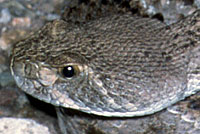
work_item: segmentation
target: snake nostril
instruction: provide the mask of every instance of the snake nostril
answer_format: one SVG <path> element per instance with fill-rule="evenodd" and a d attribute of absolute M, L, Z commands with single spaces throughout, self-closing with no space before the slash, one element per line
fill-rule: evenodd
<path fill-rule="evenodd" d="M 13 75 L 18 76 L 25 76 L 25 72 L 24 71 L 25 65 L 23 63 L 19 62 L 14 62 L 12 66 L 11 67 L 11 71 Z"/>
<path fill-rule="evenodd" d="M 36 78 L 37 77 L 38 69 L 38 65 L 33 63 L 29 64 L 31 63 L 26 63 L 24 69 L 24 71 L 26 75 L 27 76 L 31 78 Z"/>

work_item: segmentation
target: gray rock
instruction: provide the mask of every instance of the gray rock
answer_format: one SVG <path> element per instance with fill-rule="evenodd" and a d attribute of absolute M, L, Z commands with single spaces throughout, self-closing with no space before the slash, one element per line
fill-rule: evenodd
<path fill-rule="evenodd" d="M 4 117 L 6 118 L 0 118 L 0 134 L 50 134 L 49 129 L 47 127 L 37 123 L 37 122 L 34 121 L 30 119 L 22 119 L 14 118 L 10 118 Z"/>
<path fill-rule="evenodd" d="M 9 22 L 11 20 L 11 16 L 9 11 L 6 7 L 5 9 L 2 9 L 1 12 L 0 23 L 5 23 L 5 24 Z"/>

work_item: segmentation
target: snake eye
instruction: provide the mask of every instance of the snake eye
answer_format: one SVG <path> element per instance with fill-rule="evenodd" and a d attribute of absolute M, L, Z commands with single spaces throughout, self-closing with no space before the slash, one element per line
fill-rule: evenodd
<path fill-rule="evenodd" d="M 69 78 L 70 78 L 76 75 L 80 72 L 78 66 L 74 65 L 68 65 L 70 66 L 65 66 L 65 67 L 61 69 L 61 73 L 64 77 Z"/>

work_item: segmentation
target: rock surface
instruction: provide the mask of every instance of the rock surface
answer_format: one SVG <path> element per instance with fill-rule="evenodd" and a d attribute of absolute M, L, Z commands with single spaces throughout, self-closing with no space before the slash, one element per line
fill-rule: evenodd
<path fill-rule="evenodd" d="M 10 118 L 1 118 L 0 121 L 0 134 L 50 134 L 48 127 L 42 125 L 30 119 L 26 119 Z"/>

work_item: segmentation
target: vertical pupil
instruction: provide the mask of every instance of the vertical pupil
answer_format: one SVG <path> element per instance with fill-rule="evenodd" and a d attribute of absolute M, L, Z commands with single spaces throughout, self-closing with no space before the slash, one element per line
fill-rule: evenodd
<path fill-rule="evenodd" d="M 74 68 L 71 66 L 67 66 L 65 67 L 64 67 L 62 72 L 64 76 L 69 78 L 74 76 L 75 74 Z"/>

